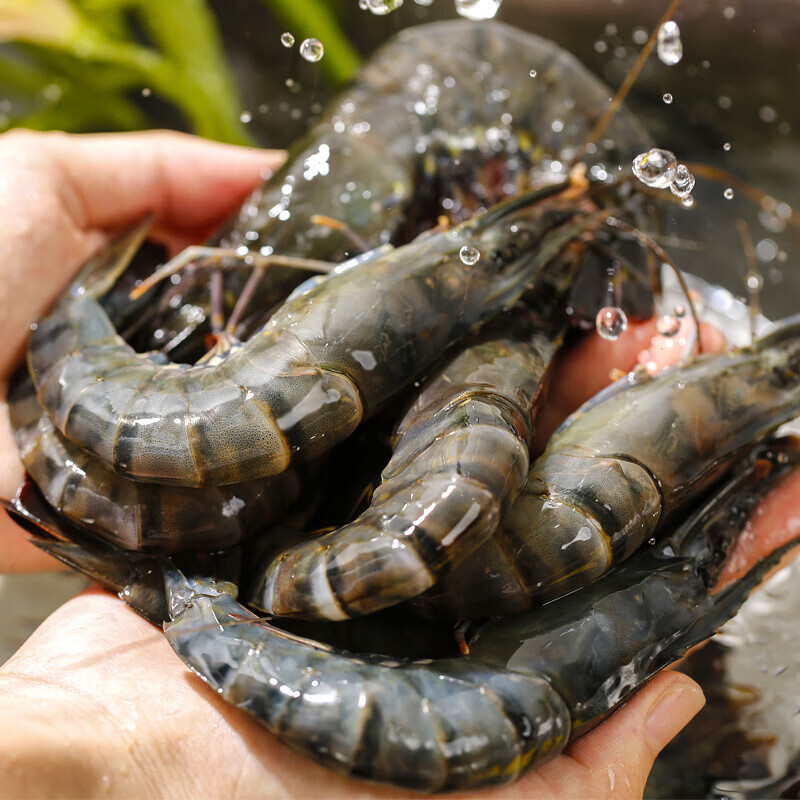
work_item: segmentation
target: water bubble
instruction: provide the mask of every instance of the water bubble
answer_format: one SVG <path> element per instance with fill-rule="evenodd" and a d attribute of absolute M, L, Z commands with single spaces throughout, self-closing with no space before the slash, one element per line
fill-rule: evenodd
<path fill-rule="evenodd" d="M 664 93 L 662 97 L 664 103 L 667 104 L 671 104 L 673 101 L 673 95 L 670 93 Z"/>
<path fill-rule="evenodd" d="M 759 110 L 759 116 L 761 120 L 767 123 L 773 123 L 777 118 L 777 114 L 776 110 L 772 107 L 768 105 L 763 105 Z"/>
<path fill-rule="evenodd" d="M 717 103 L 721 109 L 726 110 L 730 109 L 732 105 L 732 101 L 730 97 L 726 95 L 720 95 L 717 99 Z"/>
<path fill-rule="evenodd" d="M 627 328 L 628 323 L 626 314 L 621 308 L 613 306 L 607 306 L 600 309 L 597 314 L 596 321 L 596 329 L 599 335 L 604 339 L 610 341 L 616 341 Z"/>
<path fill-rule="evenodd" d="M 318 39 L 312 38 L 308 38 L 303 41 L 299 48 L 300 55 L 307 61 L 312 62 L 318 62 L 324 56 L 324 46 Z"/>
<path fill-rule="evenodd" d="M 734 18 L 736 13 L 736 9 L 732 6 L 728 6 L 723 9 L 723 15 L 726 19 L 730 20 Z"/>
<path fill-rule="evenodd" d="M 647 185 L 657 188 L 667 188 L 672 184 L 676 176 L 677 160 L 672 152 L 658 148 L 654 148 L 646 153 L 641 154 L 634 159 L 632 169 L 637 178 Z"/>
<path fill-rule="evenodd" d="M 602 54 L 607 52 L 608 46 L 606 42 L 602 40 L 597 40 L 594 44 L 594 48 L 596 52 Z"/>
<path fill-rule="evenodd" d="M 671 191 L 677 196 L 681 198 L 689 197 L 695 185 L 695 177 L 684 164 L 679 164 L 676 169 L 676 173 L 673 182 L 670 186 Z"/>
<path fill-rule="evenodd" d="M 480 258 L 480 253 L 478 249 L 469 245 L 465 245 L 460 249 L 459 256 L 462 262 L 467 266 L 471 266 L 477 263 Z"/>
<path fill-rule="evenodd" d="M 776 243 L 770 239 L 762 239 L 756 244 L 755 249 L 756 255 L 759 260 L 763 262 L 769 262 L 775 259 L 778 255 L 779 249 Z"/>
<path fill-rule="evenodd" d="M 633 30 L 632 35 L 632 39 L 634 43 L 638 45 L 642 45 L 646 44 L 649 38 L 648 31 L 642 27 L 638 27 Z"/>
<path fill-rule="evenodd" d="M 281 34 L 280 39 L 281 43 L 284 47 L 288 48 L 292 47 L 295 43 L 295 37 L 289 32 L 285 32 Z"/>
<path fill-rule="evenodd" d="M 733 189 L 729 187 L 724 190 L 723 194 L 726 199 L 733 199 L 734 195 L 734 191 Z"/>
<path fill-rule="evenodd" d="M 723 145 L 723 150 L 727 152 L 731 150 L 731 143 L 729 142 L 725 142 Z"/>
<path fill-rule="evenodd" d="M 687 310 L 685 306 L 681 304 L 675 306 L 673 312 L 674 316 L 680 319 L 686 316 Z"/>
<path fill-rule="evenodd" d="M 366 0 L 366 8 L 374 14 L 377 15 L 386 15 L 399 8 L 403 5 L 403 0 Z"/>
<path fill-rule="evenodd" d="M 490 19 L 495 16 L 501 4 L 502 0 L 455 0 L 455 10 L 461 16 L 474 21 Z"/>
<path fill-rule="evenodd" d="M 249 123 L 252 119 L 252 114 L 248 111 L 242 111 L 239 118 L 242 123 L 245 124 Z"/>
<path fill-rule="evenodd" d="M 529 75 L 530 73 L 530 77 L 534 78 L 537 76 L 537 72 L 535 69 L 531 69 Z"/>
<path fill-rule="evenodd" d="M 656 329 L 659 334 L 665 337 L 670 338 L 678 334 L 681 328 L 681 323 L 678 317 L 671 315 L 664 315 L 657 320 L 656 325 Z"/>
<path fill-rule="evenodd" d="M 665 64 L 671 66 L 680 62 L 683 55 L 683 47 L 680 35 L 680 30 L 678 24 L 674 21 L 667 21 L 659 29 L 657 36 L 657 51 L 659 59 Z"/>
<path fill-rule="evenodd" d="M 754 292 L 760 291 L 763 286 L 763 277 L 760 273 L 752 272 L 748 272 L 745 277 L 745 283 L 749 291 Z"/>

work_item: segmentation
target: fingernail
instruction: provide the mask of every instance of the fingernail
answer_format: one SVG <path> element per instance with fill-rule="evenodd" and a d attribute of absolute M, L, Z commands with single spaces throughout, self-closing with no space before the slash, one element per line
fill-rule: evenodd
<path fill-rule="evenodd" d="M 693 682 L 687 679 L 674 682 L 659 696 L 648 712 L 645 725 L 647 734 L 655 748 L 660 751 L 705 705 L 705 698 L 701 689 Z"/>

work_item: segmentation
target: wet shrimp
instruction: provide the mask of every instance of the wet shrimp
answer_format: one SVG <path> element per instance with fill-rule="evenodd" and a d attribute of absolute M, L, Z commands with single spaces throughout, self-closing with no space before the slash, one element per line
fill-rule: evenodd
<path fill-rule="evenodd" d="M 496 534 L 416 602 L 426 612 L 468 618 L 514 613 L 542 601 L 565 594 L 600 577 L 614 565 L 630 556 L 641 544 L 657 534 L 684 505 L 710 485 L 757 442 L 800 413 L 800 317 L 790 317 L 750 347 L 700 357 L 690 364 L 673 368 L 655 377 L 623 378 L 585 404 L 556 431 L 543 454 L 532 465 L 525 488 L 504 519 Z"/>
<path fill-rule="evenodd" d="M 385 243 L 404 244 L 445 217 L 456 224 L 509 196 L 564 177 L 567 164 L 605 111 L 611 91 L 571 54 L 549 41 L 498 22 L 457 20 L 409 27 L 377 50 L 347 89 L 324 110 L 319 121 L 290 151 L 285 166 L 265 181 L 205 246 L 190 248 L 167 266 L 166 273 L 189 265 L 225 268 L 229 311 L 244 286 L 245 275 L 274 253 L 336 263 L 357 250 L 365 251 Z M 144 349 L 162 349 L 183 361 L 211 318 L 205 286 L 189 273 L 166 294 L 168 303 L 137 339 Z M 653 144 L 634 116 L 624 108 L 613 119 L 586 164 L 606 176 L 606 165 L 626 163 Z M 255 301 L 260 306 L 269 287 L 259 283 Z M 323 218 L 344 224 L 315 224 Z"/>
<path fill-rule="evenodd" d="M 332 532 L 297 545 L 273 558 L 249 599 L 254 606 L 274 615 L 336 620 L 368 614 L 420 594 L 491 535 L 525 483 L 529 465 L 529 450 L 543 394 L 543 384 L 567 324 L 562 304 L 574 270 L 574 259 L 554 263 L 523 303 L 490 324 L 435 370 L 399 423 L 394 439 L 394 451 L 368 509 L 355 520 Z"/>
<path fill-rule="evenodd" d="M 221 485 L 278 474 L 296 460 L 311 460 L 350 434 L 360 421 L 392 396 L 455 341 L 514 301 L 544 266 L 547 233 L 579 214 L 569 202 L 558 203 L 564 185 L 553 185 L 506 201 L 480 217 L 447 231 L 424 236 L 381 257 L 331 277 L 308 292 L 285 303 L 259 332 L 214 364 L 160 364 L 149 354 L 138 354 L 121 339 L 96 300 L 106 289 L 104 276 L 80 276 L 51 314 L 31 333 L 27 361 L 39 399 L 60 432 L 121 474 L 141 480 L 188 486 Z M 463 250 L 478 254 L 477 259 L 463 259 Z M 590 218 L 582 225 L 585 231 L 598 223 Z"/>
<path fill-rule="evenodd" d="M 256 530 L 262 529 L 284 512 L 300 492 L 303 476 L 294 468 L 273 477 L 220 487 L 189 488 L 165 486 L 132 481 L 114 473 L 81 448 L 62 436 L 37 401 L 35 389 L 29 376 L 20 370 L 10 382 L 8 394 L 9 415 L 22 462 L 50 504 L 67 519 L 126 549 L 156 550 L 171 553 L 187 550 L 206 550 L 235 546 Z M 129 313 L 129 304 L 121 301 L 120 296 L 127 293 L 127 282 L 116 280 L 148 228 L 146 223 L 120 236 L 85 267 L 83 275 L 107 275 L 104 286 L 114 283 L 102 299 L 115 321 Z M 166 362 L 160 355 L 154 357 L 159 364 Z"/>
<path fill-rule="evenodd" d="M 624 702 L 649 678 L 707 637 L 735 613 L 746 597 L 796 540 L 779 549 L 739 580 L 716 593 L 711 592 L 730 544 L 735 541 L 757 503 L 797 463 L 797 442 L 750 461 L 738 476 L 657 547 L 643 550 L 604 580 L 538 610 L 488 624 L 469 636 L 468 657 L 407 663 L 374 656 L 356 656 L 287 633 L 260 621 L 235 601 L 233 587 L 169 572 L 166 582 L 172 621 L 165 626 L 167 638 L 180 657 L 228 702 L 254 716 L 288 746 L 337 771 L 362 778 L 429 792 L 505 783 L 557 756 L 571 739 L 583 733 Z"/>

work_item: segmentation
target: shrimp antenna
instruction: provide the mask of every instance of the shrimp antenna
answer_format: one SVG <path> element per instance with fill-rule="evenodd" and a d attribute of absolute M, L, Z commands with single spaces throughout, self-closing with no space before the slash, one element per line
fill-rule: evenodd
<path fill-rule="evenodd" d="M 626 222 L 610 215 L 605 221 L 607 227 L 623 231 L 630 234 L 643 246 L 651 250 L 654 254 L 671 268 L 684 294 L 688 308 L 695 324 L 695 329 L 689 339 L 684 357 L 685 359 L 693 352 L 696 345 L 698 353 L 702 353 L 702 347 L 699 335 L 700 329 L 700 320 L 688 286 L 680 268 L 655 239 Z"/>
<path fill-rule="evenodd" d="M 659 30 L 674 14 L 682 4 L 683 0 L 672 0 L 668 7 L 660 19 L 640 53 L 636 61 L 608 107 L 604 113 L 595 125 L 587 139 L 581 146 L 574 157 L 573 162 L 581 160 L 585 155 L 589 147 L 597 141 L 603 134 L 611 121 L 618 112 L 640 74 L 645 64 L 656 44 Z"/>

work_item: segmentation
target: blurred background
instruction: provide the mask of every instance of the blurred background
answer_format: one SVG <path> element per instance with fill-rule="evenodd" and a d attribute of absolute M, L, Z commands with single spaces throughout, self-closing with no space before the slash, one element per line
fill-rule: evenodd
<path fill-rule="evenodd" d="M 354 0 L 0 0 L 0 131 L 16 126 L 84 132 L 169 127 L 237 144 L 285 147 L 300 136 L 335 92 L 379 44 L 407 26 L 457 16 L 454 0 L 406 0 L 393 12 L 377 16 Z M 724 193 L 732 184 L 698 178 L 693 209 L 669 204 L 662 240 L 681 266 L 744 296 L 748 257 L 740 233 L 744 219 L 763 284 L 763 308 L 768 317 L 779 317 L 800 311 L 799 236 L 787 223 L 788 207 L 800 208 L 800 0 L 687 0 L 677 14 L 684 54 L 677 66 L 667 66 L 651 55 L 627 103 L 641 117 L 656 143 L 684 160 L 709 165 L 763 190 L 767 199 L 753 205 L 737 187 L 729 200 Z M 797 567 L 755 598 L 726 634 L 691 660 L 686 669 L 703 678 L 710 701 L 706 711 L 658 762 L 647 793 L 652 797 L 796 797 L 800 747 L 800 672 L 795 615 L 800 571 Z M 666 0 L 503 0 L 495 17 L 557 41 L 614 88 L 619 87 L 667 4 Z M 43 577 L 0 579 L 0 604 L 24 610 L 0 631 L 0 663 L 13 652 L 43 616 L 77 588 L 81 579 Z M 310 37 L 321 41 L 325 53 L 317 62 L 303 59 L 299 44 Z M 295 39 L 292 47 L 280 42 L 286 32 Z M 536 64 L 520 65 L 523 77 Z"/>

